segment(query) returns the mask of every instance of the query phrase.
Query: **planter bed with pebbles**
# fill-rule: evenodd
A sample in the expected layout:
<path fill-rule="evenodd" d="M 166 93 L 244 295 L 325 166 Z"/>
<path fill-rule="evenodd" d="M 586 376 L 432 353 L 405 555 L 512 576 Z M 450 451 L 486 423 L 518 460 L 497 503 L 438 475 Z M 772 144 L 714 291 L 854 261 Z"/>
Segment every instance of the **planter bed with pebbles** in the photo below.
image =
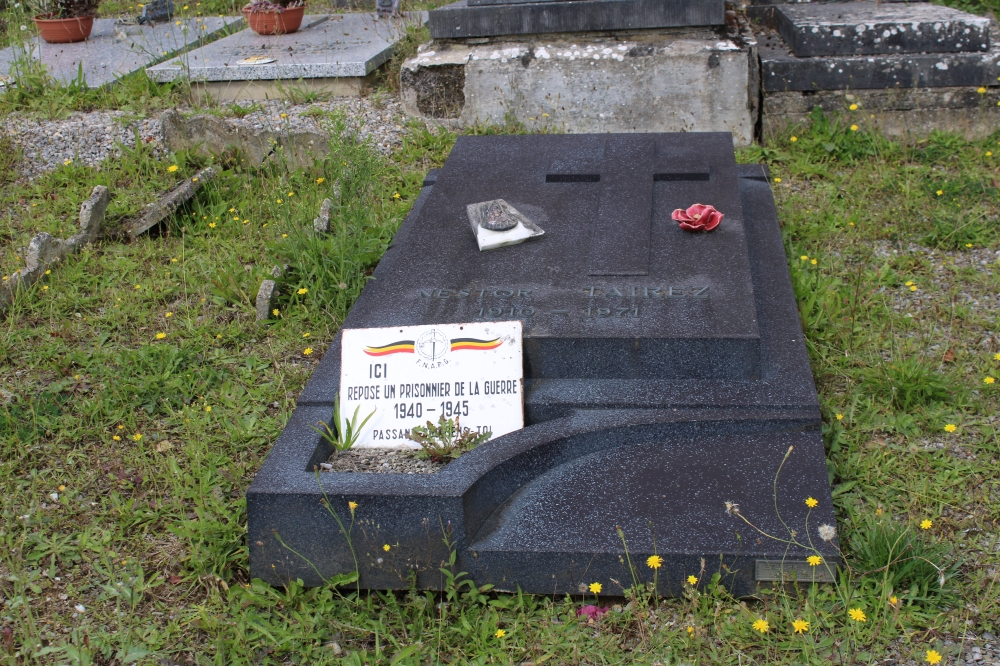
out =
<path fill-rule="evenodd" d="M 445 466 L 446 462 L 438 462 L 418 457 L 419 450 L 412 449 L 358 448 L 335 452 L 326 463 L 321 464 L 321 471 L 376 473 L 427 474 L 436 473 Z"/>

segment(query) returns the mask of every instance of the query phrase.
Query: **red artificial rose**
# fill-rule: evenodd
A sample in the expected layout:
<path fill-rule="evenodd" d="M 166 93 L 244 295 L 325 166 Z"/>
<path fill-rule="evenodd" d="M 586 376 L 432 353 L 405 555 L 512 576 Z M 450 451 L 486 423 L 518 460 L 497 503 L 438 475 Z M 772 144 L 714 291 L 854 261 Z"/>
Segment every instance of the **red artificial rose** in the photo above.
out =
<path fill-rule="evenodd" d="M 680 228 L 691 231 L 710 231 L 716 228 L 719 224 L 724 216 L 723 214 L 710 205 L 695 204 L 686 209 L 676 209 L 672 214 L 672 219 L 679 222 Z"/>

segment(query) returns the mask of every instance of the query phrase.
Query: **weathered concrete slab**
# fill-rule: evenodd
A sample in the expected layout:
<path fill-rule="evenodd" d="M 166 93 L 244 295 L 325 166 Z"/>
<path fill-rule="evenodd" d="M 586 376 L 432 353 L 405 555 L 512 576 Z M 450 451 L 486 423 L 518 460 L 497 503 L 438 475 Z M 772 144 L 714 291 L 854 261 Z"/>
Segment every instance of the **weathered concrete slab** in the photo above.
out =
<path fill-rule="evenodd" d="M 243 82 L 359 78 L 367 76 L 391 57 L 395 43 L 404 32 L 407 21 L 420 20 L 420 15 L 412 15 L 399 19 L 379 18 L 374 12 L 336 15 L 306 15 L 301 30 L 288 35 L 260 36 L 247 29 L 147 70 L 147 75 L 155 81 L 163 82 L 186 78 L 196 82 L 236 83 Z"/>
<path fill-rule="evenodd" d="M 187 179 L 168 193 L 158 201 L 148 205 L 144 213 L 128 227 L 129 235 L 134 238 L 148 231 L 175 213 L 177 209 L 195 197 L 199 189 L 214 178 L 218 172 L 215 167 L 209 166 L 198 172 L 194 177 Z"/>
<path fill-rule="evenodd" d="M 760 59 L 762 88 L 766 92 L 820 90 L 851 90 L 868 89 L 979 86 L 996 86 L 1000 75 L 1000 48 L 995 44 L 986 52 L 810 57 L 796 57 L 778 35 L 773 33 L 757 37 Z"/>
<path fill-rule="evenodd" d="M 124 76 L 194 47 L 202 45 L 218 37 L 231 27 L 237 26 L 243 22 L 243 17 L 192 17 L 153 25 L 120 25 L 116 19 L 96 19 L 90 39 L 83 42 L 68 44 L 49 44 L 37 38 L 26 45 L 9 47 L 0 52 L 0 74 L 6 75 L 15 61 L 22 57 L 27 49 L 32 57 L 45 65 L 49 74 L 58 82 L 67 84 L 77 79 L 81 68 L 87 86 L 93 88 L 109 84 Z"/>
<path fill-rule="evenodd" d="M 776 135 L 783 135 L 790 126 L 808 125 L 811 121 L 810 113 L 817 105 L 828 115 L 843 114 L 843 122 L 877 130 L 887 137 L 902 139 L 924 138 L 935 129 L 955 132 L 970 140 L 981 140 L 992 134 L 1000 125 L 1000 107 L 996 103 L 996 94 L 985 96 L 972 87 L 961 87 L 818 91 L 810 92 L 793 91 L 764 93 L 762 106 L 763 137 L 765 141 Z M 850 111 L 851 104 L 858 107 L 854 112 Z"/>
<path fill-rule="evenodd" d="M 430 30 L 432 38 L 461 38 L 534 34 L 720 25 L 725 24 L 724 3 L 720 0 L 572 0 L 553 2 L 521 2 L 514 4 L 485 4 L 476 6 L 467 0 L 460 0 L 452 4 L 430 11 Z"/>
<path fill-rule="evenodd" d="M 650 35 L 618 39 L 577 37 L 572 39 L 538 42 L 503 42 L 472 46 L 433 42 L 404 64 L 401 74 L 402 98 L 407 114 L 444 124 L 460 126 L 478 123 L 502 124 L 511 118 L 534 130 L 547 129 L 571 133 L 604 132 L 729 131 L 738 145 L 746 145 L 752 141 L 757 109 L 756 47 L 751 34 L 743 47 L 710 33 L 693 31 L 681 36 Z"/>
<path fill-rule="evenodd" d="M 989 47 L 989 19 L 947 7 L 926 3 L 911 5 L 868 2 L 834 2 L 779 5 L 775 11 L 776 27 L 796 56 L 816 56 L 987 51 Z"/>

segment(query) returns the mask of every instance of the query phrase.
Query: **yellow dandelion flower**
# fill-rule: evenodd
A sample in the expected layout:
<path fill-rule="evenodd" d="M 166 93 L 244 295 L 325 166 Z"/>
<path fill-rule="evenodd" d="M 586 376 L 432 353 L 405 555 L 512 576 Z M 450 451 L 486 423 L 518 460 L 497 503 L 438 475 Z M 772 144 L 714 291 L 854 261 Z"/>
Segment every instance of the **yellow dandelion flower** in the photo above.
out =
<path fill-rule="evenodd" d="M 995 378 L 991 376 L 988 376 L 983 379 L 984 383 L 988 385 L 991 384 L 995 383 Z"/>
<path fill-rule="evenodd" d="M 302 335 L 303 338 L 307 338 L 311 336 L 311 333 L 309 332 L 304 332 Z"/>
<path fill-rule="evenodd" d="M 918 288 L 916 285 L 913 285 L 909 287 L 910 290 L 915 292 L 916 290 L 917 292 Z"/>
<path fill-rule="evenodd" d="M 393 198 L 398 199 L 400 198 L 400 194 L 397 192 L 393 194 Z"/>
<path fill-rule="evenodd" d="M 647 566 L 653 569 L 658 569 L 662 566 L 663 562 L 663 558 L 657 555 L 652 555 L 646 559 Z"/>
<path fill-rule="evenodd" d="M 994 360 L 996 360 L 1000 361 L 1000 353 L 995 353 L 994 356 Z"/>
<path fill-rule="evenodd" d="M 810 508 L 815 508 L 820 503 L 816 499 L 812 497 L 808 497 L 805 501 L 805 504 Z"/>
<path fill-rule="evenodd" d="M 125 426 L 120 424 L 116 427 L 120 430 L 124 430 Z"/>
<path fill-rule="evenodd" d="M 325 178 L 321 177 L 316 179 L 316 183 L 318 184 L 322 184 L 325 180 Z"/>
<path fill-rule="evenodd" d="M 382 551 L 389 552 L 391 548 L 392 547 L 388 544 L 384 544 L 382 548 L 384 550 Z"/>
<path fill-rule="evenodd" d="M 176 165 L 172 165 L 167 168 L 167 172 L 172 173 L 178 171 L 179 167 Z"/>
<path fill-rule="evenodd" d="M 288 234 L 286 233 L 282 233 L 281 236 L 283 238 L 287 238 L 288 236 Z"/>
<path fill-rule="evenodd" d="M 984 94 L 988 91 L 987 90 L 986 88 L 981 86 L 981 87 L 978 88 L 977 91 L 979 94 Z"/>
<path fill-rule="evenodd" d="M 542 117 L 549 117 L 549 114 L 545 113 L 541 114 Z M 998 80 L 1000 80 L 999 78 Z"/>
<path fill-rule="evenodd" d="M 210 222 L 208 226 L 210 227 L 208 228 L 214 228 L 216 227 L 216 223 L 214 222 Z"/>
<path fill-rule="evenodd" d="M 282 113 L 281 112 L 280 117 L 284 119 L 288 117 L 288 114 L 284 113 Z"/>
<path fill-rule="evenodd" d="M 851 111 L 855 111 L 858 109 L 858 105 L 856 103 L 852 103 L 849 107 L 849 108 Z"/>
<path fill-rule="evenodd" d="M 272 315 L 275 316 L 279 316 L 280 314 L 280 310 L 276 308 L 272 310 Z"/>
<path fill-rule="evenodd" d="M 853 131 L 857 131 L 859 129 L 857 125 L 851 125 L 850 129 L 853 133 Z"/>
<path fill-rule="evenodd" d="M 136 442 L 141 441 L 141 440 L 144 436 L 140 433 L 135 433 L 131 438 L 132 440 Z"/>
<path fill-rule="evenodd" d="M 940 190 L 940 189 L 936 191 L 936 195 L 938 196 L 942 196 L 943 194 L 943 190 Z"/>
<path fill-rule="evenodd" d="M 358 508 L 358 503 L 357 503 L 353 501 L 349 501 L 348 504 L 349 508 L 352 513 Z"/>
<path fill-rule="evenodd" d="M 687 632 L 689 636 L 693 635 L 695 630 L 693 626 L 688 626 L 687 628 Z"/>
<path fill-rule="evenodd" d="M 815 259 L 811 259 L 810 263 L 813 265 L 817 265 L 818 261 L 818 260 L 814 258 Z"/>
<path fill-rule="evenodd" d="M 992 151 L 987 151 L 985 154 L 986 157 L 992 157 L 993 154 Z"/>
<path fill-rule="evenodd" d="M 933 526 L 933 521 L 929 519 L 925 519 L 920 522 L 919 526 L 923 530 L 930 530 Z"/>
<path fill-rule="evenodd" d="M 498 638 L 502 638 L 506 635 L 506 631 L 502 629 L 498 629 L 495 633 L 495 637 Z"/>
<path fill-rule="evenodd" d="M 809 259 L 808 255 L 801 255 L 800 258 L 801 261 L 806 261 Z"/>
<path fill-rule="evenodd" d="M 307 356 L 312 354 L 314 350 L 310 347 L 308 347 L 303 350 L 303 355 Z"/>
<path fill-rule="evenodd" d="M 819 566 L 822 562 L 822 558 L 817 555 L 812 555 L 807 557 L 807 562 L 809 566 Z"/>
<path fill-rule="evenodd" d="M 891 596 L 889 600 L 888 599 L 890 605 L 896 606 L 899 602 L 899 598 L 894 595 L 892 596 Z"/>
<path fill-rule="evenodd" d="M 796 136 L 792 136 L 791 135 L 790 140 L 792 143 L 797 142 L 798 138 Z"/>
<path fill-rule="evenodd" d="M 594 594 L 598 594 L 602 592 L 603 587 L 600 582 L 595 582 L 590 584 L 588 588 L 590 592 Z"/>
<path fill-rule="evenodd" d="M 307 288 L 301 288 L 297 290 L 297 294 L 300 295 L 304 295 L 309 292 Z"/>
<path fill-rule="evenodd" d="M 779 183 L 782 182 L 782 179 L 779 177 L 775 177 L 774 180 L 775 183 Z"/>
<path fill-rule="evenodd" d="M 686 579 L 689 585 L 694 586 L 698 583 L 698 579 L 697 577 L 693 575 L 689 575 Z"/>
<path fill-rule="evenodd" d="M 835 417 L 838 421 L 843 420 L 844 416 L 842 413 L 836 413 Z"/>
<path fill-rule="evenodd" d="M 166 337 L 166 333 L 162 332 L 158 332 L 155 336 L 156 339 L 161 340 L 159 339 L 163 339 Z"/>
<path fill-rule="evenodd" d="M 287 194 L 287 196 L 291 197 L 295 195 L 294 191 L 289 191 Z"/>
<path fill-rule="evenodd" d="M 867 617 L 863 610 L 859 608 L 853 608 L 848 610 L 849 618 L 857 622 L 863 623 L 867 621 Z"/>
<path fill-rule="evenodd" d="M 753 623 L 752 628 L 762 634 L 764 634 L 768 632 L 770 628 L 768 620 L 763 619 L 758 619 Z"/>
<path fill-rule="evenodd" d="M 942 660 L 942 655 L 935 650 L 931 649 L 926 651 L 925 660 L 928 664 L 934 665 L 939 664 Z"/>
<path fill-rule="evenodd" d="M 169 318 L 173 316 L 173 312 L 169 311 L 164 313 L 165 318 Z"/>
<path fill-rule="evenodd" d="M 121 441 L 121 437 L 117 435 L 113 435 L 112 439 L 115 441 Z"/>
<path fill-rule="evenodd" d="M 48 270 L 48 269 L 43 273 L 46 275 L 47 275 L 51 274 L 51 270 Z"/>
<path fill-rule="evenodd" d="M 249 220 L 247 219 L 245 219 L 241 222 L 245 225 L 249 223 Z"/>
<path fill-rule="evenodd" d="M 212 407 L 210 405 L 206 405 L 204 409 L 205 412 L 210 412 L 212 411 Z"/>
<path fill-rule="evenodd" d="M 135 290 L 139 290 L 143 287 L 141 285 L 137 284 L 133 286 Z"/>
<path fill-rule="evenodd" d="M 281 199 L 277 199 L 276 201 L 279 205 L 280 203 L 281 205 L 282 201 Z"/>
<path fill-rule="evenodd" d="M 801 619 L 795 619 L 792 623 L 794 633 L 803 633 L 808 632 L 810 627 L 810 623 Z"/>
<path fill-rule="evenodd" d="M 42 285 L 42 291 L 47 291 L 49 290 L 49 286 L 48 285 L 44 285 L 43 287 Z"/>

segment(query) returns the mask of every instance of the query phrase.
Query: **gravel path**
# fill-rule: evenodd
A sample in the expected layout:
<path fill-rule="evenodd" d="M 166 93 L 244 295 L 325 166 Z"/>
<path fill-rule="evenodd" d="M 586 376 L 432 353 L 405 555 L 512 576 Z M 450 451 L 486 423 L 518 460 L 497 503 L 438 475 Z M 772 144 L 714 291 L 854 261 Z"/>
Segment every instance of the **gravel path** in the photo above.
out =
<path fill-rule="evenodd" d="M 97 111 L 88 113 L 72 113 L 67 118 L 58 120 L 43 120 L 12 114 L 0 120 L 0 134 L 9 135 L 24 154 L 19 168 L 22 176 L 33 178 L 71 160 L 91 166 L 97 166 L 106 159 L 121 155 L 121 146 L 134 147 L 137 131 L 140 140 L 151 145 L 156 156 L 163 159 L 167 152 L 158 116 L 140 119 L 123 111 Z M 377 94 L 365 98 L 345 97 L 315 103 L 295 105 L 285 101 L 273 100 L 257 104 L 246 103 L 236 109 L 232 106 L 222 106 L 217 111 L 236 126 L 253 130 L 284 128 L 305 128 L 335 131 L 337 115 L 342 117 L 348 132 L 371 145 L 384 154 L 389 154 L 403 142 L 405 119 L 398 99 L 391 95 Z M 181 113 L 185 114 L 205 111 L 179 107 Z"/>

